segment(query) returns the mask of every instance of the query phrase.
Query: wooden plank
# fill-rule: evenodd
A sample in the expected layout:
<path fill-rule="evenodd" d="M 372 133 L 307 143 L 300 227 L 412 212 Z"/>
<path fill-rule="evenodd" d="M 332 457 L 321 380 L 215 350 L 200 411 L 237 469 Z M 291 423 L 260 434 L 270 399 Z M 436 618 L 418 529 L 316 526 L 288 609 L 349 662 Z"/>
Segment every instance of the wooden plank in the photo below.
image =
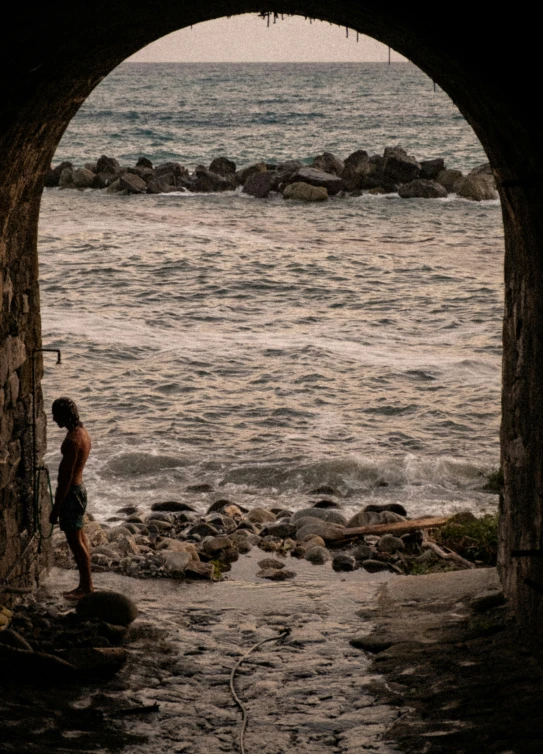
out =
<path fill-rule="evenodd" d="M 435 517 L 433 518 L 423 518 L 385 524 L 366 525 L 366 526 L 345 529 L 342 540 L 347 539 L 354 538 L 365 535 L 378 535 L 390 533 L 395 534 L 403 534 L 422 529 L 436 528 L 444 525 L 451 519 L 448 517 Z"/>

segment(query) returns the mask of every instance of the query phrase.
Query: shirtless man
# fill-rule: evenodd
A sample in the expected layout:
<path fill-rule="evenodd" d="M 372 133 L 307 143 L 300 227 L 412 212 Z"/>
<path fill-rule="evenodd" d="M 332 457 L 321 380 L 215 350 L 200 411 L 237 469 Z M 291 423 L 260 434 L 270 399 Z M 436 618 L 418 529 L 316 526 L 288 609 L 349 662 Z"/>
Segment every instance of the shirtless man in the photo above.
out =
<path fill-rule="evenodd" d="M 88 542 L 83 531 L 83 518 L 87 503 L 87 493 L 83 481 L 83 470 L 91 449 L 90 436 L 80 420 L 76 404 L 68 397 L 62 397 L 54 401 L 52 408 L 53 419 L 59 427 L 68 429 L 61 447 L 62 458 L 58 469 L 58 481 L 53 508 L 49 520 L 53 526 L 58 520 L 61 529 L 65 534 L 79 571 L 79 584 L 76 589 L 64 593 L 64 597 L 71 600 L 78 600 L 94 590 L 91 573 L 90 554 Z"/>

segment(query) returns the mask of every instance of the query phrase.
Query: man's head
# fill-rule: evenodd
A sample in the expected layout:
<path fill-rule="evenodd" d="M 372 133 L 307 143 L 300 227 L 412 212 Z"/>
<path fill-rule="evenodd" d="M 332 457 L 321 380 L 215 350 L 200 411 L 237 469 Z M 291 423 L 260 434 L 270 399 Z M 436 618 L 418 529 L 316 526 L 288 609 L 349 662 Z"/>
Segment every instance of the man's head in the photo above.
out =
<path fill-rule="evenodd" d="M 60 397 L 53 402 L 52 409 L 53 418 L 59 427 L 65 427 L 69 430 L 82 425 L 77 407 L 74 401 L 67 397 Z"/>

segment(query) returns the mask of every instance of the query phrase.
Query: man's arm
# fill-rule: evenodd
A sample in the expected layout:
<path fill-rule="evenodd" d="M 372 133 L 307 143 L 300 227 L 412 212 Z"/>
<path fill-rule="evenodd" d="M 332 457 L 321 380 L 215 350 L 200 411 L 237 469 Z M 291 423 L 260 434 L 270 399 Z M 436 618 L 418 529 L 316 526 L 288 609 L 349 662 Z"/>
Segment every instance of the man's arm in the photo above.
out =
<path fill-rule="evenodd" d="M 66 438 L 61 448 L 62 456 L 59 466 L 57 486 L 55 494 L 55 500 L 52 511 L 50 515 L 50 522 L 53 526 L 57 522 L 61 504 L 68 492 L 72 484 L 73 475 L 78 453 L 78 445 L 73 438 Z"/>

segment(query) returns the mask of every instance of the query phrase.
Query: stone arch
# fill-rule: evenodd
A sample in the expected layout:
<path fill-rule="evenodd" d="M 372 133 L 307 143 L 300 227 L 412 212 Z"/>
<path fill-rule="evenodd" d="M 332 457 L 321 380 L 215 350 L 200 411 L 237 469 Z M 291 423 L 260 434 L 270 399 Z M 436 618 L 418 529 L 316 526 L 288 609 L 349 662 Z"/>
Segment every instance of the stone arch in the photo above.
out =
<path fill-rule="evenodd" d="M 538 25 L 531 9 L 522 15 L 523 4 L 512 14 L 474 17 L 471 3 L 461 1 L 438 15 L 425 4 L 348 0 L 331 4 L 323 0 L 274 0 L 265 10 L 315 17 L 371 35 L 411 59 L 446 91 L 474 129 L 489 157 L 500 189 L 506 242 L 502 446 L 505 485 L 502 506 L 500 564 L 504 586 L 521 620 L 536 628 L 543 617 L 543 558 L 510 556 L 513 550 L 541 550 L 543 534 L 543 295 L 543 212 L 541 132 L 529 72 L 538 67 Z M 255 0 L 157 0 L 91 0 L 62 9 L 32 2 L 14 11 L 8 35 L 3 42 L 0 84 L 2 115 L 0 126 L 0 296 L 2 304 L 0 334 L 0 580 L 18 562 L 10 577 L 23 586 L 37 577 L 45 559 L 22 556 L 34 529 L 25 510 L 32 492 L 30 482 L 34 462 L 31 437 L 33 352 L 41 346 L 37 262 L 37 222 L 45 173 L 64 130 L 92 89 L 118 64 L 145 45 L 176 29 L 217 17 L 263 10 Z M 38 389 L 37 461 L 45 449 L 45 423 Z M 41 378 L 41 356 L 36 354 L 36 379 Z"/>

